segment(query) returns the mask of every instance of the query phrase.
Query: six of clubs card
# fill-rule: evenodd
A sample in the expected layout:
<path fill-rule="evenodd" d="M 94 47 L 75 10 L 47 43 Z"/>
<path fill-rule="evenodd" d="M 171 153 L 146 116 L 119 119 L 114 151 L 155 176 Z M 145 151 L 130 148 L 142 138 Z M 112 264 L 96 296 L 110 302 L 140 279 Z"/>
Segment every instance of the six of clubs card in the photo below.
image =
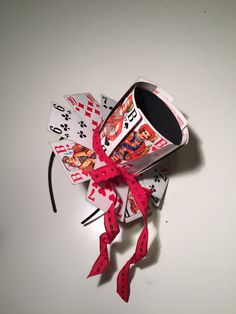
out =
<path fill-rule="evenodd" d="M 74 142 L 82 145 L 91 149 L 92 149 L 92 131 L 88 129 L 87 124 L 78 116 L 77 112 L 69 108 L 65 107 L 53 102 L 51 108 L 50 120 L 48 127 L 49 130 L 66 139 L 69 139 Z"/>

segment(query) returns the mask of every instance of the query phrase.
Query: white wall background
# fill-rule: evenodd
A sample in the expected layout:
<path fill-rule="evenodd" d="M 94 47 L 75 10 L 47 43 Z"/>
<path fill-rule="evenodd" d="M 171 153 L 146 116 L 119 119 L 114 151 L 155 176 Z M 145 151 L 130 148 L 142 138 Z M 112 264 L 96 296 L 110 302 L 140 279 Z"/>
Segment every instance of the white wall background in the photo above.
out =
<path fill-rule="evenodd" d="M 1 107 L 1 198 L 0 221 L 0 314 L 144 313 L 175 314 L 233 314 L 236 310 L 236 272 L 235 227 L 236 213 L 235 184 L 236 166 L 235 120 L 236 116 L 236 1 L 176 1 L 172 0 L 120 1 L 22 1 L 1 1 L 0 17 Z M 132 282 L 130 302 L 126 305 L 115 292 L 117 271 L 132 253 L 141 224 L 135 224 L 125 228 L 122 238 L 118 239 L 112 249 L 112 261 L 115 266 L 99 286 L 99 278 L 85 279 L 98 252 L 98 236 L 103 230 L 102 220 L 86 227 L 81 226 L 80 222 L 93 208 L 84 200 L 86 185 L 72 186 L 60 166 L 56 162 L 53 174 L 56 199 L 59 211 L 56 215 L 52 212 L 47 187 L 47 168 L 50 151 L 48 142 L 57 138 L 46 130 L 51 99 L 63 103 L 62 96 L 67 93 L 90 91 L 96 98 L 102 92 L 118 99 L 140 74 L 156 82 L 176 96 L 176 104 L 188 116 L 191 133 L 190 144 L 172 157 L 173 171 L 162 211 L 154 213 L 150 220 L 152 243 L 148 260 L 137 268 Z"/>

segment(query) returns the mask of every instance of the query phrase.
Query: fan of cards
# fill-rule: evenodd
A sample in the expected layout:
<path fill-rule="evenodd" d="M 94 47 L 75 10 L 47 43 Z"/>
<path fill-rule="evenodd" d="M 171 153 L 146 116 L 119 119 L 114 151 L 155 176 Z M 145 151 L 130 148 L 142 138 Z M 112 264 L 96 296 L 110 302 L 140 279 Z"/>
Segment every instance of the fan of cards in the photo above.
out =
<path fill-rule="evenodd" d="M 134 83 L 118 102 L 102 94 L 100 103 L 89 93 L 75 94 L 63 96 L 67 102 L 66 106 L 53 102 L 51 106 L 51 111 L 48 129 L 58 135 L 62 140 L 51 143 L 52 149 L 73 185 L 90 180 L 87 196 L 87 200 L 104 212 L 108 209 L 111 203 L 109 196 L 113 193 L 105 182 L 98 184 L 92 181 L 90 175 L 91 171 L 104 165 L 97 157 L 92 145 L 93 131 L 100 124 L 100 140 L 105 153 L 119 166 L 124 166 L 130 172 L 138 175 L 137 179 L 142 186 L 153 191 L 149 207 L 158 206 L 163 196 L 168 183 L 168 169 L 163 158 L 170 153 L 188 142 L 188 136 L 187 121 L 180 111 L 172 103 L 174 98 L 156 84 L 141 78 Z M 120 180 L 116 180 L 114 185 L 118 201 L 115 209 L 118 220 L 126 222 L 132 221 L 142 216 L 129 187 Z"/>

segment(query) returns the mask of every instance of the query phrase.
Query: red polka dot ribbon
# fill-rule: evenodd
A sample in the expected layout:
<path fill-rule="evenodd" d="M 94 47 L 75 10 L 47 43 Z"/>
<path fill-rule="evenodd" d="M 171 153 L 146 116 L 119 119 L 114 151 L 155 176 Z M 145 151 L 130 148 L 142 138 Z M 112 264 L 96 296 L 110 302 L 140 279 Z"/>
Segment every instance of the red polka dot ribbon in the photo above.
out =
<path fill-rule="evenodd" d="M 106 163 L 106 165 L 90 172 L 91 177 L 95 183 L 99 184 L 99 183 L 104 181 L 109 182 L 110 187 L 114 193 L 110 199 L 112 203 L 104 215 L 104 220 L 105 232 L 101 234 L 99 239 L 100 245 L 100 254 L 93 265 L 88 277 L 94 276 L 103 273 L 109 265 L 108 246 L 115 238 L 119 232 L 119 226 L 116 219 L 115 207 L 117 200 L 116 192 L 112 184 L 112 180 L 117 177 L 121 178 L 129 187 L 138 205 L 143 217 L 144 226 L 140 235 L 139 236 L 134 254 L 132 256 L 126 263 L 120 271 L 117 278 L 117 292 L 124 301 L 128 302 L 130 291 L 130 282 L 129 280 L 130 266 L 137 263 L 147 255 L 148 234 L 147 219 L 147 211 L 149 199 L 152 192 L 151 190 L 144 188 L 138 183 L 134 175 L 128 172 L 127 169 L 121 166 L 118 167 L 114 161 L 106 155 L 101 146 L 99 131 L 100 125 L 94 130 L 93 137 L 93 148 L 100 160 Z"/>

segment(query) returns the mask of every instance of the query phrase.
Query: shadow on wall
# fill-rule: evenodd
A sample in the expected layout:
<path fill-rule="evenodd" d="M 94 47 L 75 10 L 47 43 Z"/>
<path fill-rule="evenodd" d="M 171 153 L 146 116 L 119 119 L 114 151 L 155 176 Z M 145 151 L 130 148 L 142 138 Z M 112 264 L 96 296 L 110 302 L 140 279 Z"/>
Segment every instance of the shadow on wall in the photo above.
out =
<path fill-rule="evenodd" d="M 191 172 L 199 172 L 204 165 L 204 160 L 200 145 L 201 145 L 200 139 L 198 137 L 191 127 L 188 127 L 189 131 L 189 143 L 165 159 L 170 166 L 170 177 Z M 108 268 L 101 276 L 98 285 L 102 285 L 111 280 L 114 274 L 118 271 L 117 260 L 117 255 L 122 254 L 128 250 L 130 250 L 130 257 L 134 253 L 135 247 L 135 240 L 142 229 L 143 225 L 142 219 L 140 219 L 127 224 L 125 223 L 121 223 L 122 233 L 122 238 L 120 242 L 115 242 L 111 245 L 110 256 L 110 264 Z M 136 266 L 137 267 L 131 266 L 130 280 L 132 280 L 135 272 L 136 267 L 143 269 L 157 263 L 159 259 L 161 251 L 161 243 L 158 231 L 160 220 L 160 212 L 162 209 L 164 202 L 165 194 L 158 209 L 153 209 L 152 213 L 148 218 L 148 223 L 153 223 L 156 229 L 156 234 L 153 241 L 149 244 L 149 248 L 147 257 L 139 262 Z"/>
<path fill-rule="evenodd" d="M 170 173 L 169 177 L 176 176 L 174 175 L 184 174 L 188 172 L 197 172 L 201 170 L 201 169 L 204 165 L 204 159 L 203 154 L 201 148 L 201 142 L 199 138 L 192 128 L 188 126 L 189 134 L 189 142 L 186 146 L 182 147 L 177 151 L 170 155 L 167 159 L 167 161 L 170 166 Z"/>

